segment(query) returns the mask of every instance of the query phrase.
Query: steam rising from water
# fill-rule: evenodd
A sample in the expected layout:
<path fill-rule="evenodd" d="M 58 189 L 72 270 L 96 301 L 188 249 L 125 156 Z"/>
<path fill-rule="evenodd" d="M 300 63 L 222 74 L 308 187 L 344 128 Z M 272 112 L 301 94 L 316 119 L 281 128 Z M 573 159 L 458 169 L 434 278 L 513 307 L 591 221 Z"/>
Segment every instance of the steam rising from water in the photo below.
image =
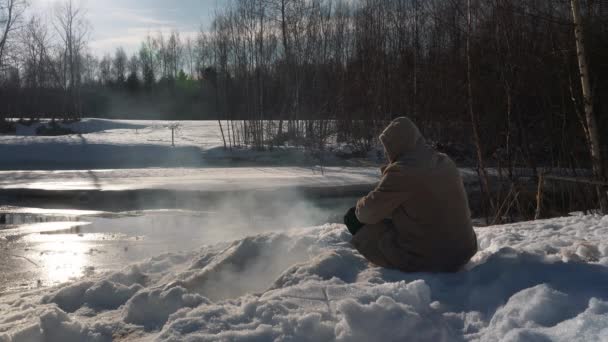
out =
<path fill-rule="evenodd" d="M 279 233 L 288 230 L 303 230 L 310 226 L 339 221 L 344 211 L 353 204 L 354 199 L 329 199 L 313 201 L 301 197 L 294 191 L 288 196 L 282 196 L 273 201 L 263 201 L 254 195 L 227 198 L 206 207 L 200 207 L 201 211 L 181 211 L 182 215 L 173 215 L 158 216 L 159 211 L 149 227 L 144 227 L 145 232 L 167 230 L 176 246 L 191 247 L 196 250 L 205 244 L 234 240 L 234 242 L 219 246 L 220 250 L 208 259 L 204 254 L 210 251 L 204 248 L 203 253 L 189 269 L 181 275 L 179 280 L 169 287 L 180 286 L 214 300 L 237 297 L 245 293 L 259 292 L 269 288 L 280 275 L 295 264 L 306 261 L 314 256 L 302 239 L 292 240 L 289 235 Z M 164 249 L 167 245 L 159 245 L 160 249 Z M 265 234 L 273 231 L 276 234 Z M 157 254 L 164 250 L 156 250 Z"/>
<path fill-rule="evenodd" d="M 137 208 L 175 208 L 187 203 L 188 209 L 150 209 L 115 213 L 94 211 L 43 210 L 9 207 L 3 208 L 5 215 L 18 217 L 21 223 L 0 227 L 0 242 L 13 257 L 8 258 L 2 268 L 7 272 L 5 288 L 47 286 L 70 280 L 68 278 L 119 269 L 126 265 L 167 253 L 197 253 L 210 250 L 204 246 L 216 245 L 220 250 L 213 260 L 191 266 L 192 279 L 181 285 L 212 299 L 228 298 L 247 292 L 263 291 L 283 272 L 294 264 L 311 258 L 306 244 L 297 246 L 281 232 L 304 232 L 308 227 L 333 222 L 341 222 L 343 213 L 354 204 L 355 198 L 338 198 L 312 199 L 296 191 L 283 191 L 279 193 L 249 193 L 215 196 L 211 198 L 194 198 L 173 193 L 170 201 L 156 197 L 138 197 Z M 20 273 L 28 274 L 29 281 L 18 280 Z"/>

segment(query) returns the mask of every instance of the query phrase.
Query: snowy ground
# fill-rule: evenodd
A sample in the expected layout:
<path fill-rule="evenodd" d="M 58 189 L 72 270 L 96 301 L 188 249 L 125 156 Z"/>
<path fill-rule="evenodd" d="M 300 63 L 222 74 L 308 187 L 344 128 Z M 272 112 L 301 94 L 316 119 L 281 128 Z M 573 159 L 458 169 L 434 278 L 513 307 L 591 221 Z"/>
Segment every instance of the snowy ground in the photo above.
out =
<path fill-rule="evenodd" d="M 175 146 L 172 146 L 171 121 L 144 121 L 122 120 L 84 119 L 80 122 L 63 125 L 78 133 L 64 136 L 35 136 L 37 124 L 29 126 L 18 125 L 17 135 L 0 135 L 0 169 L 10 170 L 37 169 L 135 168 L 142 167 L 206 167 L 212 165 L 314 165 L 319 164 L 342 165 L 346 162 L 335 157 L 334 153 L 327 151 L 321 158 L 298 148 L 282 148 L 271 151 L 252 151 L 248 149 L 235 150 L 228 152 L 224 151 L 222 138 L 217 121 L 179 121 L 180 128 L 175 135 Z M 340 147 L 330 146 L 335 149 Z"/>
<path fill-rule="evenodd" d="M 118 340 L 207 341 L 579 341 L 608 341 L 608 217 L 578 216 L 557 219 L 478 229 L 480 251 L 464 271 L 456 274 L 406 274 L 370 266 L 349 244 L 350 236 L 342 225 L 332 225 L 255 235 L 230 242 L 205 246 L 194 252 L 164 254 L 127 267 L 118 272 L 90 275 L 79 281 L 49 288 L 0 296 L 0 341 L 103 341 Z"/>

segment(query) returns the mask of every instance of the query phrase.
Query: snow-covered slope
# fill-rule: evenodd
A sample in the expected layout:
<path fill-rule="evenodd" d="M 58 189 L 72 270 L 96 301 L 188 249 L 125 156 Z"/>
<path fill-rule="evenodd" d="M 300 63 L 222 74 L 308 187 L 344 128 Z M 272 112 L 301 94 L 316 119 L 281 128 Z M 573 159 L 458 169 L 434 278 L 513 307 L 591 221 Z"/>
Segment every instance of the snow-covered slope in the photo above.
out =
<path fill-rule="evenodd" d="M 275 148 L 271 151 L 253 151 L 248 148 L 234 149 L 228 153 L 224 149 L 223 139 L 217 121 L 166 121 L 110 120 L 85 118 L 79 122 L 61 125 L 71 129 L 75 134 L 60 136 L 36 136 L 36 129 L 40 124 L 29 126 L 18 125 L 17 135 L 0 135 L 0 169 L 55 169 L 122 168 L 157 167 L 226 165 L 242 164 L 251 165 L 287 165 L 344 164 L 343 160 L 337 159 L 334 152 L 326 151 L 321 158 L 300 148 L 292 147 Z M 179 123 L 179 128 L 173 137 L 170 126 Z M 332 146 L 328 147 L 336 152 L 349 146 Z M 377 152 L 373 152 L 369 155 L 375 160 Z"/>
<path fill-rule="evenodd" d="M 0 341 L 91 341 L 132 340 L 193 341 L 573 341 L 608 341 L 608 217 L 578 216 L 478 229 L 480 251 L 464 271 L 454 274 L 407 274 L 375 267 L 367 263 L 349 244 L 350 235 L 342 225 L 333 225 L 254 236 L 229 243 L 203 247 L 198 252 L 162 255 L 115 273 L 96 276 L 54 288 L 0 296 Z"/>
<path fill-rule="evenodd" d="M 175 138 L 175 147 L 172 148 L 171 121 L 143 121 L 84 119 L 80 122 L 64 125 L 78 134 L 59 136 L 36 136 L 35 133 L 38 123 L 29 127 L 18 124 L 17 135 L 0 135 L 0 156 L 0 169 L 64 169 L 106 167 L 140 167 L 170 165 L 186 165 L 197 166 L 201 164 L 201 155 L 202 151 L 222 144 L 217 122 L 207 121 L 188 121 L 180 122 L 181 127 Z"/>

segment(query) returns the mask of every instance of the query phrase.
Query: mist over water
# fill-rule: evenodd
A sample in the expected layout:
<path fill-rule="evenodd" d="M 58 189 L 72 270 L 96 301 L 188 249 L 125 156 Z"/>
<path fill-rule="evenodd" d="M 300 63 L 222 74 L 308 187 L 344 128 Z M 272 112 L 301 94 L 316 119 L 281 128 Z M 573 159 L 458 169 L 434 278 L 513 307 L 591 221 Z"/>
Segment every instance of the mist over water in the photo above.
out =
<path fill-rule="evenodd" d="M 215 255 L 210 263 L 194 264 L 173 286 L 180 286 L 213 300 L 232 298 L 248 293 L 261 292 L 272 286 L 274 281 L 291 267 L 314 257 L 307 244 L 279 233 L 304 231 L 309 227 L 332 222 L 341 223 L 343 213 L 354 204 L 355 198 L 331 198 L 311 200 L 294 191 L 273 200 L 265 200 L 253 195 L 226 198 L 207 207 L 201 207 L 199 211 L 183 211 L 168 215 L 163 215 L 163 211 L 150 212 L 151 216 L 134 217 L 132 222 L 141 224 L 142 232 L 146 234 L 166 232 L 167 236 L 161 239 L 167 243 L 175 243 L 175 249 L 191 247 L 196 251 L 203 245 L 229 241 L 233 241 Z M 156 252 L 162 253 L 167 246 L 163 243 Z M 264 233 L 276 233 L 269 235 Z"/>
<path fill-rule="evenodd" d="M 126 265 L 166 253 L 198 253 L 213 244 L 227 250 L 218 254 L 219 261 L 213 265 L 192 265 L 192 278 L 182 285 L 210 298 L 227 298 L 248 292 L 262 291 L 271 284 L 278 276 L 292 265 L 310 258 L 306 245 L 292 247 L 290 239 L 281 233 L 303 232 L 310 227 L 331 223 L 341 223 L 343 213 L 354 204 L 356 198 L 312 198 L 294 190 L 263 194 L 253 192 L 201 199 L 173 193 L 170 201 L 138 196 L 136 205 L 137 209 L 117 212 L 99 211 L 32 210 L 6 207 L 4 217 L 7 222 L 0 228 L 0 244 L 10 243 L 11 250 L 18 252 L 19 258 L 8 258 L 1 268 L 10 273 L 24 268 L 29 278 L 41 280 L 38 285 L 49 286 L 87 275 L 119 270 Z M 6 282 L 7 289 L 26 284 L 22 279 L 21 284 Z M 188 203 L 187 209 L 180 205 Z"/>
<path fill-rule="evenodd" d="M 87 229 L 93 232 L 119 232 L 131 235 L 154 235 L 167 231 L 179 238 L 187 236 L 208 243 L 232 240 L 269 231 L 282 231 L 297 228 L 303 228 L 328 223 L 341 223 L 343 213 L 354 204 L 355 198 L 329 198 L 313 200 L 309 198 L 297 198 L 295 194 L 288 196 L 283 195 L 275 200 L 259 197 L 254 194 L 235 195 L 212 201 L 191 202 L 187 209 L 161 207 L 158 202 L 152 200 L 144 206 L 141 202 L 137 205 L 142 208 L 151 208 L 109 214 L 104 217 L 92 217 L 94 223 Z M 112 228 L 119 222 L 121 227 Z M 179 204 L 187 200 L 179 199 Z"/>

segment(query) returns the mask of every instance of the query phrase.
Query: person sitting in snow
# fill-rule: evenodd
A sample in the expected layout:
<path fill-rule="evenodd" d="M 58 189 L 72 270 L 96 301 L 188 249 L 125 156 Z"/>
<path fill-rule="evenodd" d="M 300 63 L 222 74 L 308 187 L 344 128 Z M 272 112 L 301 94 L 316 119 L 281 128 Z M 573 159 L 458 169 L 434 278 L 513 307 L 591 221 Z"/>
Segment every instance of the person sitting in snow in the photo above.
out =
<path fill-rule="evenodd" d="M 454 272 L 462 268 L 477 251 L 477 238 L 472 226 L 468 201 L 461 176 L 455 164 L 447 155 L 437 152 L 427 145 L 419 130 L 412 121 L 405 117 L 401 117 L 394 120 L 380 136 L 389 164 L 383 167 L 381 180 L 375 189 L 357 202 L 356 207 L 349 210 L 345 217 L 345 224 L 353 235 L 352 243 L 359 252 L 370 261 L 378 266 L 396 269 L 407 272 Z"/>

